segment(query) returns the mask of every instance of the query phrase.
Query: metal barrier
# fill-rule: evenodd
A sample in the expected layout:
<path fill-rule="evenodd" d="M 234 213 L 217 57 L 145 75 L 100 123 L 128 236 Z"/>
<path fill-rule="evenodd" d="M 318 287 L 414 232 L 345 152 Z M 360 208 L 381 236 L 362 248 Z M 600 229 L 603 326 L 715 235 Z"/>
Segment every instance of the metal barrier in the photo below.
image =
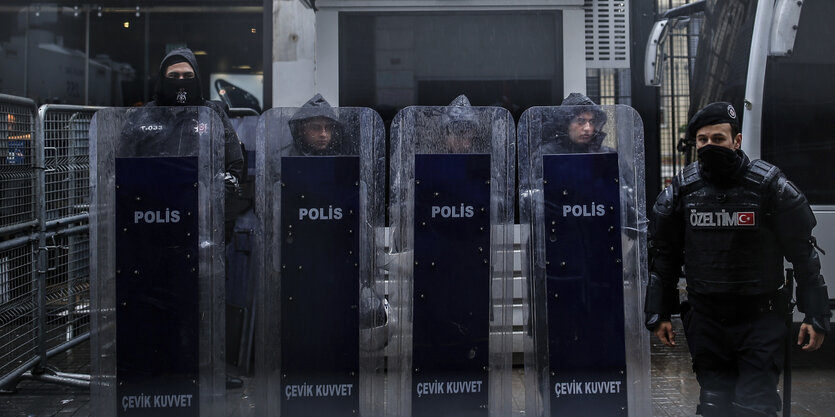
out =
<path fill-rule="evenodd" d="M 34 188 L 35 176 L 35 151 L 34 147 L 36 110 L 36 104 L 29 99 L 0 94 L 0 236 L 27 231 L 36 225 Z"/>
<path fill-rule="evenodd" d="M 54 248 L 55 256 L 50 257 L 45 279 L 44 305 L 45 311 L 44 329 L 45 337 L 43 341 L 47 349 L 59 348 L 64 345 L 73 343 L 77 338 L 86 337 L 90 330 L 89 309 L 90 303 L 89 256 L 89 236 L 88 229 L 85 225 L 48 235 L 47 240 L 52 242 L 47 248 Z"/>
<path fill-rule="evenodd" d="M 33 268 L 36 243 L 30 236 L 0 242 L 0 377 L 5 381 L 6 375 L 19 375 L 33 366 L 32 360 L 37 358 L 37 318 L 35 314 L 37 307 L 37 288 L 33 281 L 34 273 Z M 6 384 L 0 381 L 0 389 Z"/>
<path fill-rule="evenodd" d="M 89 210 L 89 127 L 93 114 L 101 107 L 95 107 L 60 105 L 43 105 L 38 111 L 38 145 L 42 147 L 44 176 L 42 197 L 45 205 L 44 219 L 47 227 L 55 226 L 58 219 L 65 223 L 85 219 Z"/>
<path fill-rule="evenodd" d="M 0 163 L 0 180 L 3 186 L 0 196 L 0 246 L 0 389 L 12 389 L 20 379 L 36 379 L 49 382 L 84 387 L 89 386 L 89 375 L 68 374 L 55 371 L 46 363 L 50 357 L 88 339 L 90 331 L 89 233 L 88 229 L 89 191 L 89 126 L 93 115 L 100 107 L 57 105 L 44 105 L 38 111 L 30 100 L 0 95 L 0 116 L 6 123 L 0 122 L 0 130 L 8 155 Z M 7 177 L 19 181 L 7 188 Z M 20 178 L 28 178 L 28 183 L 20 184 Z M 13 189 L 13 198 L 5 197 Z M 28 213 L 20 208 L 25 203 Z M 25 135 L 26 139 L 16 138 Z"/>

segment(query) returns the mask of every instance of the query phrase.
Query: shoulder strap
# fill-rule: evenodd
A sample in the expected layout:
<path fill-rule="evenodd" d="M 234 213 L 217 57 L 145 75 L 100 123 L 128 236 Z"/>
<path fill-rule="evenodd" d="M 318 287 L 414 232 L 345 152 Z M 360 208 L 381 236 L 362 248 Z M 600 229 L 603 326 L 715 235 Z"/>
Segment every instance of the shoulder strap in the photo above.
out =
<path fill-rule="evenodd" d="M 744 175 L 744 178 L 748 184 L 759 190 L 766 188 L 773 180 L 779 176 L 781 172 L 779 168 L 772 164 L 762 160 L 758 159 L 749 163 L 748 169 Z"/>
<path fill-rule="evenodd" d="M 699 162 L 693 162 L 685 167 L 678 175 L 677 181 L 678 180 L 680 188 L 680 195 L 685 195 L 698 188 L 703 184 L 699 168 Z"/>

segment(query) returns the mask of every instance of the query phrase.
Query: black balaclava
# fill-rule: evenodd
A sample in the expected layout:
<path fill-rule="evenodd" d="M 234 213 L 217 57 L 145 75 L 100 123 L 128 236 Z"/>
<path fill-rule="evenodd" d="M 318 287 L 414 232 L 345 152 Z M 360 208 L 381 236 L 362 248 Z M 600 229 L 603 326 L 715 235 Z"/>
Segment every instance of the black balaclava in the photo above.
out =
<path fill-rule="evenodd" d="M 165 106 L 197 106 L 203 104 L 203 99 L 200 84 L 199 72 L 195 56 L 191 50 L 187 48 L 180 48 L 172 51 L 162 60 L 159 70 L 159 77 L 155 93 L 157 104 Z M 196 77 L 189 79 L 170 79 L 165 77 L 166 69 L 170 66 L 181 62 L 186 62 L 190 64 L 194 71 Z"/>
<path fill-rule="evenodd" d="M 701 175 L 709 182 L 723 184 L 730 182 L 741 167 L 743 159 L 737 151 L 723 146 L 715 145 L 705 145 L 697 150 L 697 155 L 699 160 Z"/>

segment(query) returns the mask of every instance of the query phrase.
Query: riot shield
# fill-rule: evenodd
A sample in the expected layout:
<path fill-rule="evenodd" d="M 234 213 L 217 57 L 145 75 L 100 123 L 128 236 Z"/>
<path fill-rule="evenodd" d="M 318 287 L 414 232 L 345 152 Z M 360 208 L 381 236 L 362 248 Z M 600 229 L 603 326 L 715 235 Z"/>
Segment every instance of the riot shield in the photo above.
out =
<path fill-rule="evenodd" d="M 642 299 L 647 277 L 643 139 L 642 123 L 636 112 L 627 106 L 560 106 L 530 108 L 523 114 L 518 130 L 520 195 L 520 218 L 524 256 L 523 274 L 528 280 L 529 309 L 525 310 L 526 411 L 533 416 L 583 415 L 606 416 L 651 416 L 649 376 L 649 337 L 643 326 Z"/>
<path fill-rule="evenodd" d="M 91 211 L 90 215 L 91 245 L 92 414 L 106 416 L 214 416 L 224 414 L 223 311 L 223 206 L 224 186 L 223 125 L 215 111 L 204 107 L 148 107 L 134 109 L 114 108 L 101 110 L 94 116 L 90 131 Z"/>
<path fill-rule="evenodd" d="M 387 305 L 384 285 L 375 262 L 382 254 L 383 241 L 377 237 L 384 226 L 385 130 L 379 115 L 367 108 L 328 108 L 325 116 L 304 108 L 273 108 L 260 117 L 256 147 L 256 211 L 263 236 L 256 239 L 256 264 L 262 267 L 262 278 L 257 279 L 256 358 L 255 375 L 257 414 L 267 416 L 379 416 L 383 401 L 384 348 L 387 343 Z"/>
<path fill-rule="evenodd" d="M 502 108 L 451 106 L 447 107 L 408 107 L 397 113 L 391 128 L 391 183 L 390 190 L 391 252 L 388 264 L 390 295 L 394 318 L 393 338 L 388 361 L 387 416 L 507 416 L 511 414 L 512 298 L 512 244 L 514 176 L 514 124 L 509 112 Z"/>

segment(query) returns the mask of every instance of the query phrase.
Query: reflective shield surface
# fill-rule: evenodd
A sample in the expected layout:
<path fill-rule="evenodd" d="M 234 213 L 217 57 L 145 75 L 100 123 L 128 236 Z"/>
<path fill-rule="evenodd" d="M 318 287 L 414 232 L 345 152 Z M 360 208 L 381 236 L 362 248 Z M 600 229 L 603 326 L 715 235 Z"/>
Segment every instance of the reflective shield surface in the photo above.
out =
<path fill-rule="evenodd" d="M 375 262 L 382 253 L 382 239 L 384 196 L 384 129 L 379 116 L 368 108 L 335 108 L 323 105 L 272 109 L 260 117 L 256 150 L 256 214 L 258 218 L 256 262 L 261 269 L 256 285 L 256 345 L 265 347 L 256 353 L 256 408 L 266 415 L 295 416 L 328 416 L 382 415 L 384 352 L 388 339 L 386 331 L 388 324 L 384 283 Z"/>
<path fill-rule="evenodd" d="M 578 106 L 536 107 L 527 110 L 520 121 L 518 138 L 520 218 L 523 255 L 523 275 L 527 280 L 526 302 L 529 307 L 524 310 L 526 387 L 526 414 L 537 416 L 585 414 L 605 416 L 642 416 L 651 414 L 649 380 L 649 336 L 643 326 L 642 302 L 647 276 L 646 227 L 644 195 L 642 123 L 636 112 L 627 106 Z"/>
<path fill-rule="evenodd" d="M 218 115 L 211 109 L 199 107 L 152 107 L 133 109 L 105 109 L 97 113 L 91 126 L 91 241 L 96 243 L 92 248 L 91 276 L 92 316 L 92 409 L 96 415 L 139 416 L 210 416 L 224 408 L 223 333 L 223 263 L 222 251 L 223 197 L 223 127 Z"/>
<path fill-rule="evenodd" d="M 389 360 L 389 379 L 386 414 L 392 416 L 505 416 L 511 413 L 510 375 L 512 347 L 512 241 L 514 172 L 513 121 L 506 109 L 491 107 L 472 107 L 467 104 L 442 107 L 409 107 L 398 113 L 392 125 L 391 222 L 391 249 L 387 266 L 395 327 Z"/>

